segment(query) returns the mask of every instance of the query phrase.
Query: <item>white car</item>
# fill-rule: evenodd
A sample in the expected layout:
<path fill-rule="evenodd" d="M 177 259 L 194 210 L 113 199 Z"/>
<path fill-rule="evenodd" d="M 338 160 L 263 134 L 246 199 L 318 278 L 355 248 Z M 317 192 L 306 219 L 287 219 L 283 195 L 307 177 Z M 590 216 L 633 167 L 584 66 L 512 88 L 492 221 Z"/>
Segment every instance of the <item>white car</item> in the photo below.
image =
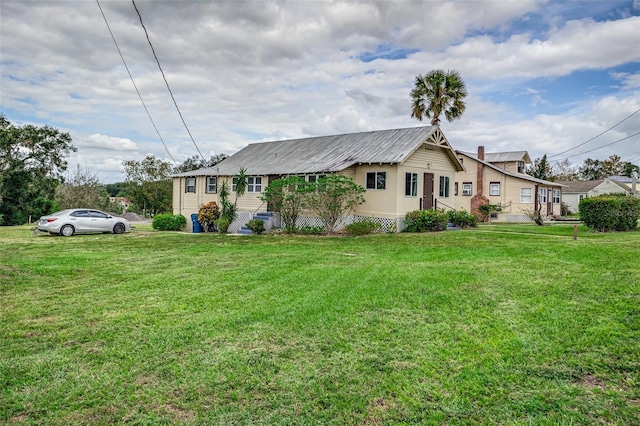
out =
<path fill-rule="evenodd" d="M 70 236 L 77 233 L 111 233 L 120 234 L 131 230 L 131 226 L 130 222 L 123 218 L 110 215 L 101 211 L 90 209 L 69 209 L 62 210 L 40 218 L 38 224 L 38 230 L 52 234 L 58 234 L 64 236 Z"/>

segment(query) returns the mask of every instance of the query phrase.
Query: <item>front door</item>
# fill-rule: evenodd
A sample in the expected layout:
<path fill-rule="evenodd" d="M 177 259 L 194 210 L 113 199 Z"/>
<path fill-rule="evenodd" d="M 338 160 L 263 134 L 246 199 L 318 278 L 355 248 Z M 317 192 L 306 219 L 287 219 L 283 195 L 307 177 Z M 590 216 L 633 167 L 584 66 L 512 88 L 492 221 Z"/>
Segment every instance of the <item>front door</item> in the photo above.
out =
<path fill-rule="evenodd" d="M 423 196 L 422 209 L 427 210 L 433 208 L 434 192 L 434 173 L 424 173 L 423 184 Z"/>

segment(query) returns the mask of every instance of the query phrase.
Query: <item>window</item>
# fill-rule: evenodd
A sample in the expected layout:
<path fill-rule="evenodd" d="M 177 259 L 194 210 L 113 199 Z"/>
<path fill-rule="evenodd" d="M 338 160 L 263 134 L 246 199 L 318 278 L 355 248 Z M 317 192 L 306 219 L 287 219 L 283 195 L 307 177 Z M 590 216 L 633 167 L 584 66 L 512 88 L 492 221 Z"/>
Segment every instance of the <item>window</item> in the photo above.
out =
<path fill-rule="evenodd" d="M 313 183 L 320 179 L 324 177 L 326 177 L 327 176 L 322 174 L 320 175 L 308 175 L 306 178 L 306 179 L 309 183 Z"/>
<path fill-rule="evenodd" d="M 560 204 L 561 202 L 561 191 L 559 190 L 555 190 L 554 188 L 553 193 L 553 203 L 556 204 Z"/>
<path fill-rule="evenodd" d="M 530 188 L 521 188 L 521 190 L 520 199 L 521 203 L 532 203 L 532 189 Z"/>
<path fill-rule="evenodd" d="M 366 189 L 386 189 L 386 172 L 366 172 Z"/>
<path fill-rule="evenodd" d="M 251 176 L 247 178 L 247 193 L 260 193 L 262 190 L 262 177 L 255 176 Z"/>
<path fill-rule="evenodd" d="M 416 197 L 418 192 L 418 173 L 413 173 L 407 172 L 405 182 L 405 196 Z"/>
<path fill-rule="evenodd" d="M 237 177 L 233 177 L 232 182 L 232 192 L 236 192 L 238 179 Z"/>
<path fill-rule="evenodd" d="M 185 192 L 188 193 L 195 193 L 196 183 L 196 178 L 194 177 L 187 177 L 185 180 Z"/>
<path fill-rule="evenodd" d="M 499 196 L 500 194 L 500 182 L 491 182 L 490 185 L 490 191 L 489 195 L 492 196 Z"/>
<path fill-rule="evenodd" d="M 100 218 L 106 219 L 109 218 L 109 215 L 105 213 L 97 211 L 91 211 L 90 213 L 91 217 Z"/>
<path fill-rule="evenodd" d="M 450 178 L 445 176 L 440 176 L 439 183 L 440 183 L 439 188 L 439 196 L 445 198 L 449 197 Z"/>
<path fill-rule="evenodd" d="M 217 193 L 217 177 L 215 176 L 211 176 L 207 177 L 207 188 L 206 192 L 209 193 Z"/>
<path fill-rule="evenodd" d="M 69 216 L 76 217 L 90 217 L 90 215 L 89 211 L 85 210 L 82 210 L 74 212 Z"/>
<path fill-rule="evenodd" d="M 540 188 L 539 191 L 539 202 L 542 203 L 546 203 L 547 201 L 547 189 L 545 188 Z"/>
<path fill-rule="evenodd" d="M 465 196 L 471 196 L 472 194 L 472 183 L 470 182 L 464 182 L 462 185 L 462 195 Z"/>
<path fill-rule="evenodd" d="M 525 165 L 524 161 L 518 161 L 517 164 L 518 172 L 521 173 L 525 173 Z"/>
<path fill-rule="evenodd" d="M 454 185 L 454 195 L 457 196 L 459 191 L 458 190 L 458 182 L 455 182 Z"/>

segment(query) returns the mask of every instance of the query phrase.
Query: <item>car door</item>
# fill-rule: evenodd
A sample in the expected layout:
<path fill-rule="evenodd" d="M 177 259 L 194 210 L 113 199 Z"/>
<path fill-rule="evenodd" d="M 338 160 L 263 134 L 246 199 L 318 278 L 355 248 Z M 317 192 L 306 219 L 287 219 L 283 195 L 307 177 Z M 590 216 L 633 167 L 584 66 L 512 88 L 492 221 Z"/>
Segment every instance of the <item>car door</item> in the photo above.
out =
<path fill-rule="evenodd" d="M 113 227 L 113 220 L 110 216 L 105 213 L 98 211 L 92 210 L 91 212 L 90 210 L 92 227 L 92 232 L 108 232 L 112 231 Z"/>
<path fill-rule="evenodd" d="M 92 226 L 92 218 L 88 210 L 77 210 L 69 215 L 69 221 L 73 226 L 76 233 L 84 233 L 91 232 Z"/>

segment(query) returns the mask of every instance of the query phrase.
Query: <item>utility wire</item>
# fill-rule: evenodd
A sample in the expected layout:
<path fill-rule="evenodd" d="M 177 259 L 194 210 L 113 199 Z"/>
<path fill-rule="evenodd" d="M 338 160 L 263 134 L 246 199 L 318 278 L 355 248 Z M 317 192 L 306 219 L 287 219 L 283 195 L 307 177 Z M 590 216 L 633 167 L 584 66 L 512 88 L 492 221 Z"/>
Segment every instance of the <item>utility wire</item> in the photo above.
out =
<path fill-rule="evenodd" d="M 202 154 L 191 133 L 188 127 L 178 106 L 172 91 L 167 80 L 153 46 L 150 39 L 146 28 L 144 24 L 140 13 L 136 5 L 134 0 L 132 0 L 133 5 L 138 15 L 141 24 L 144 30 L 148 43 L 150 46 L 159 69 L 178 113 L 188 134 L 192 141 L 202 160 L 206 162 L 206 160 Z"/>
<path fill-rule="evenodd" d="M 609 128 L 601 133 L 584 142 L 569 149 L 553 155 L 549 156 L 549 158 L 551 158 L 559 156 L 565 153 L 573 150 L 579 147 L 584 145 L 589 142 L 601 136 L 621 124 L 628 119 L 639 112 L 640 112 L 640 108 L 613 126 Z M 575 155 L 579 155 L 581 154 L 577 154 Z M 608 145 L 603 145 L 606 146 Z M 591 151 L 586 151 L 589 152 Z M 566 157 L 569 158 L 571 157 Z"/>
<path fill-rule="evenodd" d="M 176 166 L 178 165 L 176 161 L 171 154 L 165 142 L 159 132 L 141 95 L 134 80 L 116 40 L 105 15 L 98 0 L 95 0 L 100 10 L 106 25 L 114 43 L 119 54 L 135 89 L 142 104 L 156 132 L 164 147 L 166 152 Z"/>
<path fill-rule="evenodd" d="M 580 153 L 565 157 L 564 159 L 566 159 L 585 154 L 605 147 L 618 143 L 631 138 L 635 136 L 640 135 L 640 132 L 637 132 L 631 135 L 617 140 L 590 150 L 585 151 Z M 555 160 L 553 162 L 563 161 L 561 160 Z"/>

